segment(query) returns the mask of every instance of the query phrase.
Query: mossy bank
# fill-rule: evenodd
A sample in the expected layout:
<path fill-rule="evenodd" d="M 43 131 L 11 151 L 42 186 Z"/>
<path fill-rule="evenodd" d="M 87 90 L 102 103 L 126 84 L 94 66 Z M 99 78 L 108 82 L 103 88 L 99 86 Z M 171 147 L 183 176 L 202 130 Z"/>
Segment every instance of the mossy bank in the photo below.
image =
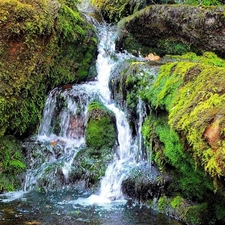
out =
<path fill-rule="evenodd" d="M 13 135 L 13 138 L 23 138 L 35 132 L 40 121 L 43 108 L 47 92 L 59 85 L 69 83 L 75 83 L 89 79 L 89 70 L 94 58 L 96 49 L 96 37 L 93 27 L 87 23 L 77 9 L 77 1 L 63 0 L 32 1 L 22 0 L 4 0 L 0 2 L 0 27 L 1 31 L 0 38 L 0 108 L 1 115 L 0 122 L 0 136 L 4 139 L 4 135 Z M 3 191 L 8 189 L 2 186 Z"/>

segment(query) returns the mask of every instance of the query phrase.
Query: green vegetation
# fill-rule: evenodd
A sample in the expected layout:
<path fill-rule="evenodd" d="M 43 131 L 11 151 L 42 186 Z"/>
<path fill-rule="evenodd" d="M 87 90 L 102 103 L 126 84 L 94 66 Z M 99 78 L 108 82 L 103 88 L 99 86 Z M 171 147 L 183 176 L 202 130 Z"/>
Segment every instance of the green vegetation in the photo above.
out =
<path fill-rule="evenodd" d="M 88 147 L 92 149 L 93 153 L 97 155 L 101 154 L 101 150 L 103 149 L 107 149 L 111 151 L 111 148 L 116 144 L 116 140 L 117 134 L 115 122 L 116 122 L 114 114 L 110 111 L 101 103 L 97 101 L 93 101 L 93 102 L 89 104 L 88 111 L 88 118 L 85 137 L 86 137 L 86 142 Z"/>
<path fill-rule="evenodd" d="M 24 171 L 25 167 L 25 163 L 19 150 L 20 148 L 20 144 L 11 136 L 6 136 L 8 137 L 0 138 L 0 193 L 6 191 L 12 191 L 17 187 L 19 187 L 19 181 L 17 175 L 23 171 Z"/>
<path fill-rule="evenodd" d="M 142 1 L 138 1 L 122 0 L 118 1 L 106 0 L 91 0 L 92 4 L 99 9 L 102 13 L 104 18 L 109 21 L 112 22 L 117 22 L 124 17 L 125 17 L 134 13 L 144 6 L 146 2 Z"/>
<path fill-rule="evenodd" d="M 125 0 L 91 0 L 91 2 L 94 6 L 100 10 L 104 18 L 108 21 L 113 22 L 117 22 L 121 20 L 122 18 L 126 17 L 135 13 L 139 10 L 147 6 L 147 5 L 164 4 L 181 4 L 196 5 L 211 6 L 215 6 L 224 4 L 225 2 L 224 0 L 171 0 L 157 0 L 147 1 L 141 0 L 137 1 Z M 176 43 L 178 44 L 176 47 L 175 51 L 179 51 L 179 52 L 183 51 L 185 46 L 185 53 L 186 51 L 186 46 L 181 43 L 180 44 Z M 169 46 L 167 47 L 172 51 L 173 51 L 172 46 Z M 173 46 L 173 41 L 171 41 L 171 43 Z"/>
<path fill-rule="evenodd" d="M 184 4 L 197 5 L 203 5 L 207 6 L 216 5 L 220 5 L 224 4 L 224 0 L 184 0 L 182 1 Z"/>
<path fill-rule="evenodd" d="M 96 49 L 96 40 L 93 27 L 87 23 L 78 11 L 76 5 L 78 1 L 68 0 L 61 0 L 53 2 L 49 0 L 35 0 L 31 1 L 25 0 L 2 0 L 0 3 L 0 28 L 1 32 L 0 39 L 0 116 L 0 137 L 4 137 L 4 135 L 12 134 L 16 137 L 22 138 L 34 133 L 36 131 L 42 115 L 42 111 L 45 101 L 47 93 L 56 86 L 68 83 L 73 83 L 83 81 L 89 78 L 89 69 L 94 57 Z"/>
<path fill-rule="evenodd" d="M 189 53 L 180 57 L 176 56 L 169 57 L 177 61 L 168 63 L 160 67 L 157 77 L 153 84 L 147 85 L 143 88 L 141 97 L 150 104 L 152 110 L 150 115 L 145 120 L 142 130 L 146 145 L 152 150 L 152 159 L 162 172 L 170 172 L 173 176 L 173 180 L 169 185 L 165 193 L 166 196 L 174 196 L 173 200 L 168 200 L 165 196 L 160 199 L 158 203 L 159 209 L 163 212 L 173 209 L 190 224 L 196 224 L 213 223 L 219 220 L 224 221 L 224 214 L 221 212 L 224 192 L 225 188 L 223 184 L 224 175 L 224 123 L 224 114 L 225 94 L 224 87 L 225 61 L 217 57 L 214 53 L 207 52 L 202 56 L 197 56 L 193 53 Z M 181 198 L 186 198 L 199 203 L 196 205 L 186 206 L 184 211 L 178 211 L 179 205 Z"/>
<path fill-rule="evenodd" d="M 168 215 L 176 217 L 179 216 L 186 224 L 195 225 L 207 224 L 211 224 L 209 217 L 210 214 L 208 210 L 208 206 L 206 203 L 200 204 L 191 204 L 186 200 L 180 196 L 179 195 L 173 198 L 172 198 L 164 196 L 160 197 L 158 201 L 158 208 L 161 213 L 164 213 Z"/>
<path fill-rule="evenodd" d="M 176 132 L 172 130 L 168 124 L 167 117 L 164 115 L 159 115 L 157 116 L 151 115 L 146 120 L 143 126 L 143 133 L 145 141 L 147 145 L 151 144 L 152 149 L 153 153 L 153 162 L 156 163 L 161 171 L 164 172 L 172 171 L 174 177 L 173 181 L 168 188 L 168 193 L 170 196 L 172 192 L 181 192 L 183 196 L 189 199 L 196 200 L 202 200 L 206 198 L 207 190 L 213 192 L 213 184 L 209 177 L 205 175 L 203 170 L 196 166 L 194 159 L 191 157 L 190 153 L 186 150 L 184 145 Z"/>
<path fill-rule="evenodd" d="M 156 81 L 146 94 L 147 99 L 149 99 L 150 103 L 155 109 L 166 110 L 169 114 L 169 125 L 176 131 L 183 134 L 187 139 L 189 145 L 192 149 L 192 154 L 199 164 L 204 166 L 205 170 L 214 178 L 220 177 L 225 175 L 223 165 L 224 156 L 223 149 L 224 143 L 223 139 L 224 121 L 224 111 L 223 109 L 225 101 L 224 92 L 224 83 L 223 79 L 225 71 L 224 66 L 223 68 L 224 62 L 213 54 L 207 53 L 202 57 L 191 57 L 192 62 L 187 62 L 188 55 L 182 56 L 187 61 L 170 63 L 160 68 L 159 75 Z M 216 128 L 220 132 L 216 135 L 208 137 L 207 130 L 211 128 L 214 132 Z"/>
<path fill-rule="evenodd" d="M 19 1 L 15 0 L 4 0 L 0 2 L 0 28 L 2 32 L 0 39 L 1 52 L 0 59 L 0 80 L 1 78 L 0 107 L 1 116 L 0 125 L 0 134 L 11 133 L 22 135 L 27 132 L 31 133 L 35 131 L 37 125 L 41 117 L 41 112 L 43 107 L 47 92 L 54 87 L 61 84 L 71 82 L 76 82 L 87 79 L 90 65 L 95 48 L 96 42 L 93 38 L 93 30 L 91 26 L 87 24 L 78 12 L 76 8 L 70 8 L 67 4 L 71 1 L 62 1 L 52 4 L 51 1 L 32 1 L 32 3 L 24 0 Z"/>

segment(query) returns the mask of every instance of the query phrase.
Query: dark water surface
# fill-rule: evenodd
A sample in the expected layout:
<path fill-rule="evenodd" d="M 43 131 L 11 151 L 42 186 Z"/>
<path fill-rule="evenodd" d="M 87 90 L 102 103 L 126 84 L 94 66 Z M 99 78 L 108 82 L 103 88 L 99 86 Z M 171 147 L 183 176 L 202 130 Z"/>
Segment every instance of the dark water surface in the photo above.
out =
<path fill-rule="evenodd" d="M 99 206 L 94 204 L 90 205 L 79 203 L 80 202 L 75 200 L 78 199 L 78 195 L 70 192 L 64 192 L 44 193 L 32 192 L 26 194 L 19 199 L 9 202 L 0 202 L 0 225 L 74 225 L 182 225 L 181 223 L 149 209 L 145 206 L 141 206 L 130 202 L 113 202 Z"/>

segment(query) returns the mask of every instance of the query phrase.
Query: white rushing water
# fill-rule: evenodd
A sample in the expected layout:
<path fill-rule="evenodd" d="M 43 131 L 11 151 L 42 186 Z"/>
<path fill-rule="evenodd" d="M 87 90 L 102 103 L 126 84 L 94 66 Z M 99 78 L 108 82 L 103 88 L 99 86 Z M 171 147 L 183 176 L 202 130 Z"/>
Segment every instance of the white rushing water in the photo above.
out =
<path fill-rule="evenodd" d="M 49 150 L 51 154 L 46 159 L 40 166 L 36 166 L 35 159 L 31 168 L 27 171 L 26 178 L 24 185 L 24 190 L 29 191 L 38 186 L 38 179 L 42 179 L 47 171 L 55 165 L 60 165 L 65 180 L 68 180 L 71 166 L 75 157 L 79 150 L 85 143 L 85 138 L 84 129 L 86 122 L 87 110 L 89 102 L 97 97 L 108 109 L 114 112 L 116 118 L 116 122 L 118 133 L 118 147 L 113 160 L 109 165 L 104 176 L 101 181 L 100 189 L 98 195 L 93 195 L 86 199 L 81 198 L 75 201 L 74 204 L 103 204 L 111 202 L 113 200 L 123 200 L 123 195 L 121 189 L 121 183 L 127 177 L 130 167 L 136 163 L 137 155 L 141 146 L 140 139 L 139 146 L 131 146 L 135 144 L 138 145 L 137 141 L 133 140 L 127 119 L 126 114 L 119 108 L 113 102 L 108 84 L 112 70 L 120 62 L 134 56 L 124 53 L 115 53 L 116 27 L 103 23 L 97 26 L 99 42 L 98 47 L 98 55 L 96 63 L 97 75 L 95 81 L 90 82 L 83 84 L 75 85 L 68 88 L 57 88 L 51 91 L 46 102 L 43 114 L 42 122 L 39 129 L 37 140 L 43 145 L 50 144 Z M 64 153 L 59 158 L 54 148 L 58 144 L 64 148 Z M 140 116 L 139 123 L 144 122 Z M 141 102 L 138 110 L 141 110 Z"/>
<path fill-rule="evenodd" d="M 128 58 L 133 57 L 127 54 L 115 54 L 115 40 L 116 36 L 115 27 L 110 26 L 106 24 L 104 24 L 98 27 L 99 33 L 98 55 L 96 64 L 97 70 L 97 78 L 95 86 L 99 94 L 101 100 L 106 107 L 112 111 L 113 111 L 116 117 L 116 122 L 118 133 L 118 141 L 119 145 L 113 161 L 109 165 L 104 176 L 101 181 L 101 186 L 98 195 L 93 195 L 86 199 L 80 198 L 73 203 L 82 205 L 89 204 L 106 204 L 112 202 L 110 200 L 123 199 L 123 195 L 121 189 L 121 184 L 127 174 L 126 170 L 128 170 L 129 164 L 134 164 L 134 154 L 131 153 L 132 138 L 131 133 L 127 119 L 125 113 L 114 104 L 111 98 L 108 84 L 112 69 L 116 66 L 119 61 Z"/>

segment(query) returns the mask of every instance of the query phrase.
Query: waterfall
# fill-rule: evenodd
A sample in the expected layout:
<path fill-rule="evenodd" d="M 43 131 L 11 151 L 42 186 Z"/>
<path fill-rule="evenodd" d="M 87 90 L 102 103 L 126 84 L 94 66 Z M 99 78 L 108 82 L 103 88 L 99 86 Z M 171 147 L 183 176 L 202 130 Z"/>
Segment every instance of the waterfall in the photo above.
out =
<path fill-rule="evenodd" d="M 137 109 L 139 115 L 138 134 L 136 140 L 132 137 L 126 114 L 113 102 L 108 84 L 113 67 L 116 67 L 121 61 L 135 57 L 125 53 L 115 53 L 116 27 L 103 23 L 96 26 L 99 41 L 98 46 L 98 56 L 96 62 L 97 76 L 95 80 L 83 84 L 71 85 L 66 85 L 60 88 L 56 88 L 50 92 L 44 108 L 42 122 L 41 122 L 37 138 L 39 149 L 37 154 L 41 155 L 41 159 L 31 155 L 30 169 L 28 169 L 24 186 L 24 190 L 31 190 L 39 187 L 39 183 L 44 181 L 47 190 L 55 188 L 59 182 L 66 184 L 69 182 L 69 174 L 74 160 L 79 151 L 85 147 L 85 130 L 88 108 L 88 104 L 94 99 L 98 99 L 111 111 L 115 113 L 118 136 L 118 146 L 112 161 L 107 168 L 105 174 L 100 183 L 100 189 L 96 199 L 104 199 L 108 200 L 123 199 L 121 188 L 122 181 L 126 178 L 131 167 L 137 163 L 137 159 L 139 160 L 143 158 L 143 153 L 141 153 L 142 145 L 141 129 L 143 121 L 145 115 L 142 101 L 140 99 Z M 138 154 L 142 156 L 137 157 Z"/>

